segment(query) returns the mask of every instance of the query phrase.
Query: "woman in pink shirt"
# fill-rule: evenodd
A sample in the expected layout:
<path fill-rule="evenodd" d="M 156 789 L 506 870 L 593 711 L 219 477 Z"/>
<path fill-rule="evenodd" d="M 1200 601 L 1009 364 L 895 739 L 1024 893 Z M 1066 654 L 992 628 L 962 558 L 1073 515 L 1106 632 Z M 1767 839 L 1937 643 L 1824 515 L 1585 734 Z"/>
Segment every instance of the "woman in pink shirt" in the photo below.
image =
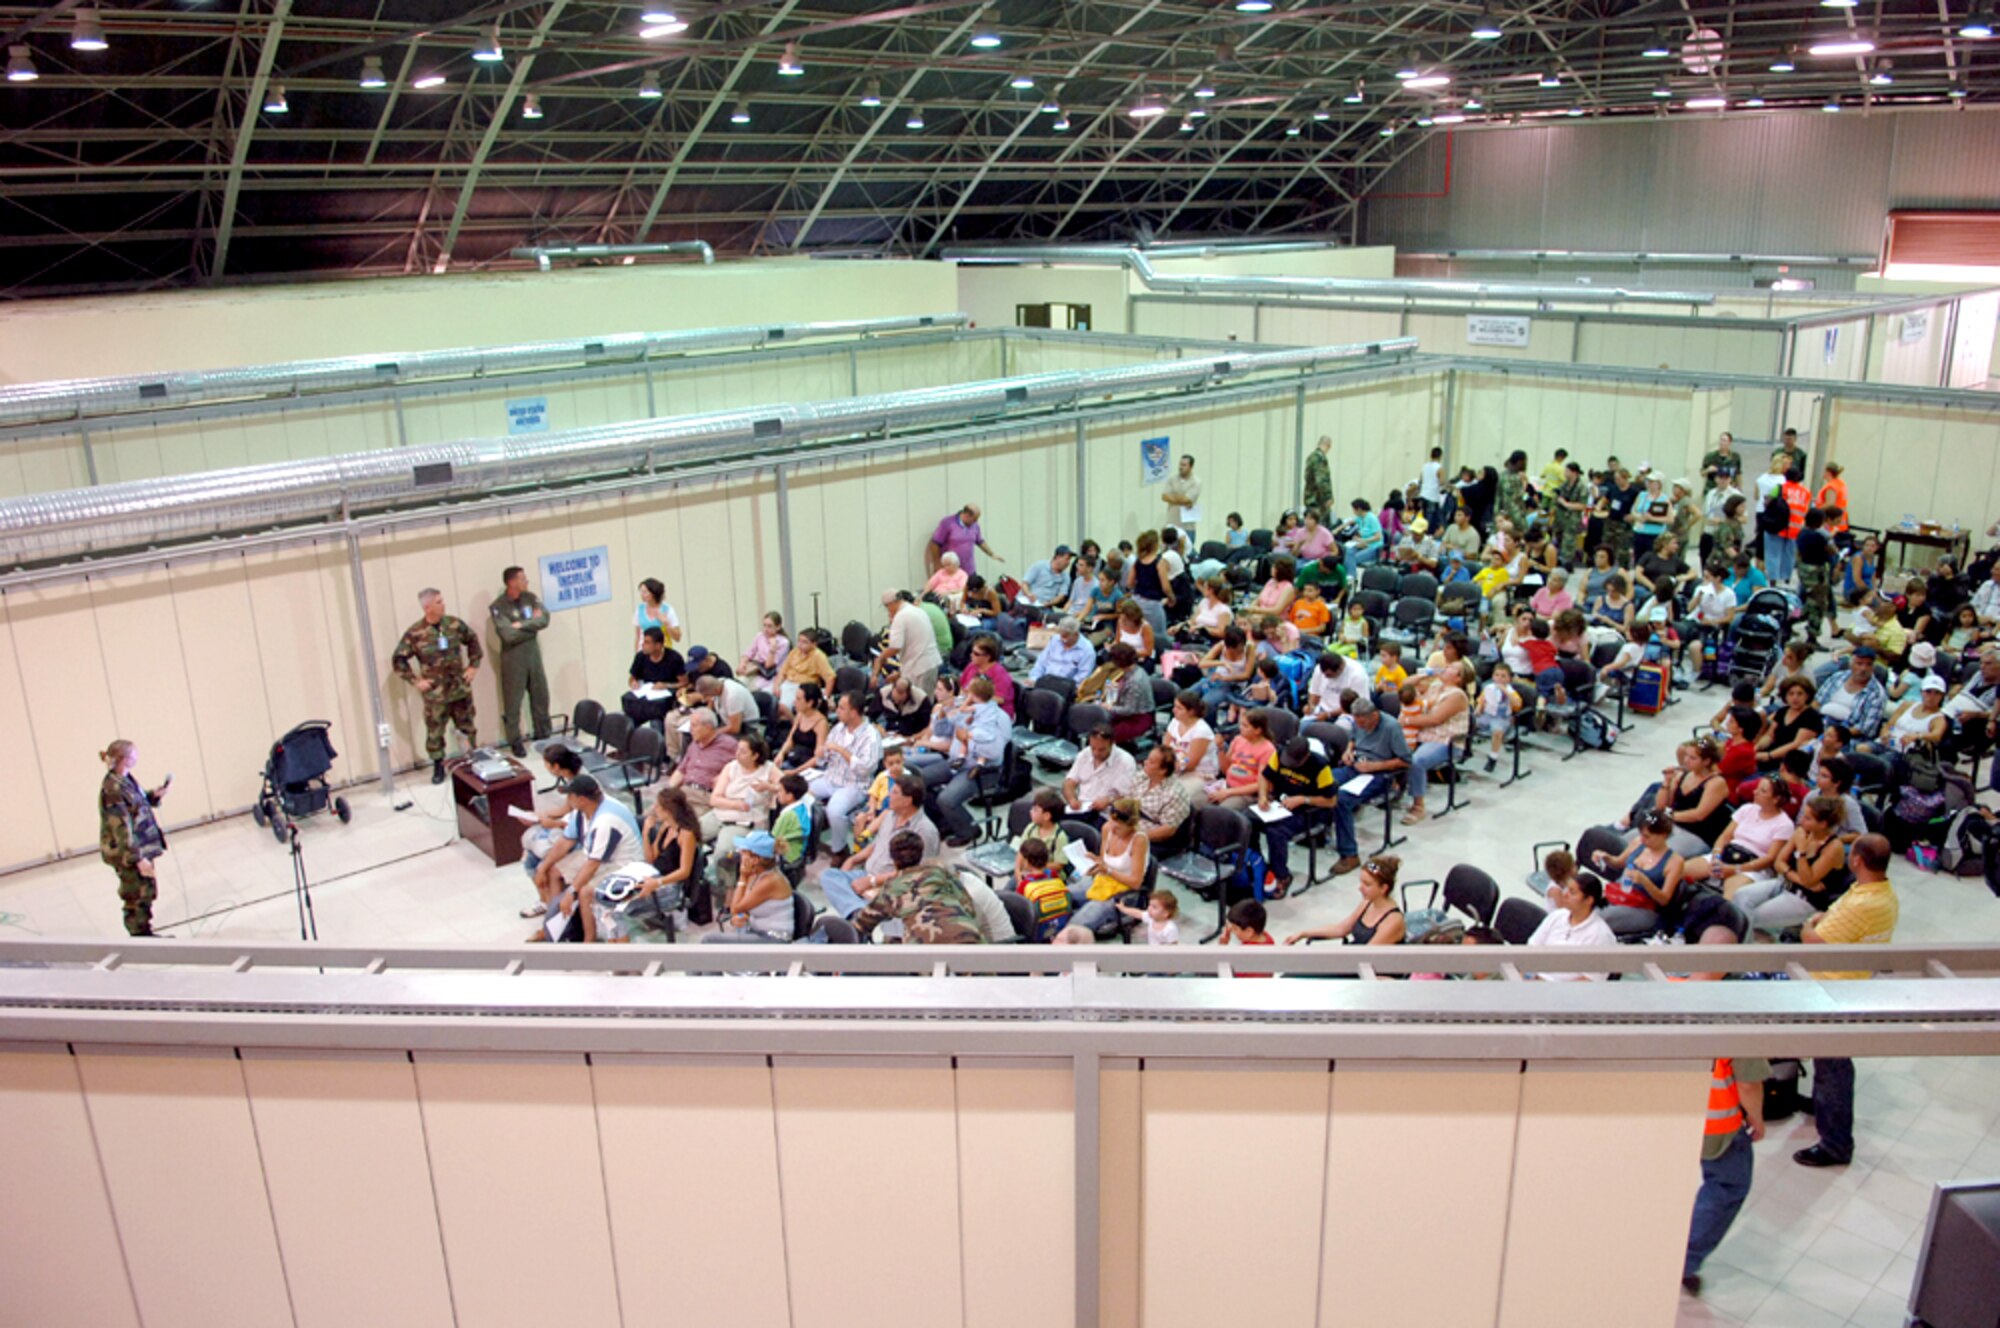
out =
<path fill-rule="evenodd" d="M 1260 590 L 1254 606 L 1261 613 L 1282 617 L 1296 596 L 1295 576 L 1297 564 L 1291 557 L 1281 556 L 1273 559 L 1270 578 Z"/>
<path fill-rule="evenodd" d="M 1548 573 L 1546 583 L 1537 590 L 1529 601 L 1537 616 L 1553 619 L 1566 610 L 1574 606 L 1574 598 L 1567 589 L 1567 573 L 1559 568 Z"/>
<path fill-rule="evenodd" d="M 1301 525 L 1285 537 L 1284 544 L 1300 563 L 1316 562 L 1328 556 L 1333 546 L 1332 532 L 1321 524 L 1317 515 L 1308 510 Z"/>
<path fill-rule="evenodd" d="M 945 552 L 941 556 L 939 569 L 930 577 L 925 586 L 925 592 L 938 594 L 946 598 L 955 608 L 960 601 L 967 584 L 969 574 L 961 567 L 959 558 L 955 553 Z"/>
<path fill-rule="evenodd" d="M 1012 719 L 1015 715 L 1016 694 L 1013 678 L 1000 663 L 1001 648 L 997 638 L 987 633 L 974 637 L 969 662 L 959 678 L 960 695 L 966 694 L 973 677 L 986 676 L 992 681 L 995 691 L 995 700 Z"/>
<path fill-rule="evenodd" d="M 1212 804 L 1240 810 L 1257 796 L 1260 775 L 1276 752 L 1261 715 L 1253 710 L 1244 712 L 1238 734 L 1230 743 L 1221 767 L 1222 779 L 1209 783 L 1205 793 Z"/>

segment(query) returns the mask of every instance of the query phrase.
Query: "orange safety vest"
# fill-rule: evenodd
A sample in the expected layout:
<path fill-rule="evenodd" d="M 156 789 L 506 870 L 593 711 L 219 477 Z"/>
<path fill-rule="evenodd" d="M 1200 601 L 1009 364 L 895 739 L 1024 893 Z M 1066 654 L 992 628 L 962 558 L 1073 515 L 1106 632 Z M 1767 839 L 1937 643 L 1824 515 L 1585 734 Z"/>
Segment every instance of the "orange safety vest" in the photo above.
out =
<path fill-rule="evenodd" d="M 1802 484 L 1796 484 L 1787 481 L 1780 492 L 1788 508 L 1789 522 L 1783 537 L 1795 540 L 1803 527 L 1806 513 L 1812 504 L 1812 492 Z"/>
<path fill-rule="evenodd" d="M 1724 1057 L 1716 1059 L 1713 1064 L 1704 1132 L 1706 1136 L 1732 1135 L 1743 1129 L 1745 1124 L 1738 1087 L 1733 1068 L 1733 1059 Z"/>
<path fill-rule="evenodd" d="M 1848 499 L 1846 482 L 1840 478 L 1834 478 L 1826 481 L 1819 491 L 1816 502 L 1819 507 L 1837 507 L 1842 515 L 1829 521 L 1825 529 L 1829 535 L 1848 529 L 1847 509 Z"/>

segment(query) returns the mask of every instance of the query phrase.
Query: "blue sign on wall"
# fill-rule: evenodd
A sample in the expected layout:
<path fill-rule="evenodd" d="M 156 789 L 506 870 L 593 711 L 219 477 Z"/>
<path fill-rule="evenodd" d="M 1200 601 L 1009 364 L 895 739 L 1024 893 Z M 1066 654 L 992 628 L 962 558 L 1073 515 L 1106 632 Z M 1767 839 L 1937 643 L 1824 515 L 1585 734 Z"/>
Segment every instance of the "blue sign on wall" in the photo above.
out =
<path fill-rule="evenodd" d="M 547 396 L 538 397 L 509 400 L 505 403 L 509 436 L 548 431 L 549 426 L 549 411 Z"/>
<path fill-rule="evenodd" d="M 542 599 L 544 605 L 551 613 L 609 601 L 612 597 L 608 545 L 590 549 L 541 557 L 539 561 Z"/>
<path fill-rule="evenodd" d="M 1170 452 L 1170 438 L 1166 436 L 1141 439 L 1142 483 L 1147 485 L 1164 482 L 1167 477 Z"/>

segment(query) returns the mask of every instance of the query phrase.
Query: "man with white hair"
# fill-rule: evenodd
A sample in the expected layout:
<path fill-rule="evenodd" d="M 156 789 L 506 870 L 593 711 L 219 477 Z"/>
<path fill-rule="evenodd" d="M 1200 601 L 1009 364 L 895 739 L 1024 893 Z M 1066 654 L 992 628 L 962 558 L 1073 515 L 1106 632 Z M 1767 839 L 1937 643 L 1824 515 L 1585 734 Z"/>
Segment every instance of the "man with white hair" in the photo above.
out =
<path fill-rule="evenodd" d="M 900 675 L 908 680 L 917 695 L 928 696 L 934 686 L 943 662 L 941 652 L 942 646 L 927 616 L 893 589 L 883 592 L 882 604 L 889 617 L 889 626 L 884 648 L 873 663 L 873 681 L 879 686 L 891 661 L 896 664 Z"/>
<path fill-rule="evenodd" d="M 422 695 L 426 754 L 433 764 L 432 783 L 444 782 L 445 727 L 448 720 L 462 734 L 468 747 L 477 746 L 472 685 L 485 654 L 477 634 L 463 621 L 445 612 L 441 591 L 425 587 L 418 596 L 423 616 L 404 633 L 391 659 L 391 671 L 403 677 Z"/>
<path fill-rule="evenodd" d="M 1089 642 L 1081 637 L 1079 621 L 1072 617 L 1064 617 L 1058 623 L 1055 638 L 1051 640 L 1035 661 L 1030 674 L 1030 686 L 1046 677 L 1066 678 L 1079 685 L 1095 667 L 1095 651 Z"/>

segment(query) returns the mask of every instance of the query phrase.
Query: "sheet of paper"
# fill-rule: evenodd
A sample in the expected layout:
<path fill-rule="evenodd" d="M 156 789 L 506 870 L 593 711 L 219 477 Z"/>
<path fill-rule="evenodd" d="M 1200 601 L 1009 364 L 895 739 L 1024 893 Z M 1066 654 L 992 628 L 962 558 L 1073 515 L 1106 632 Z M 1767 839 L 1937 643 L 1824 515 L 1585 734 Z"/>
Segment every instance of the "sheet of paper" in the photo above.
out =
<path fill-rule="evenodd" d="M 1179 519 L 1182 524 L 1189 525 L 1198 524 L 1201 518 L 1201 509 L 1199 505 L 1181 507 Z"/>
<path fill-rule="evenodd" d="M 1370 788 L 1374 777 L 1368 774 L 1360 774 L 1340 785 L 1342 791 L 1357 797 L 1364 796 Z"/>
<path fill-rule="evenodd" d="M 1268 823 L 1290 818 L 1292 814 L 1290 810 L 1277 802 L 1267 806 L 1252 805 L 1250 811 L 1260 819 Z"/>
<path fill-rule="evenodd" d="M 559 942 L 567 926 L 568 916 L 558 908 L 545 920 L 544 929 L 550 942 Z"/>
<path fill-rule="evenodd" d="M 975 628 L 979 626 L 981 621 L 976 615 L 961 613 L 954 615 L 957 622 L 966 627 Z"/>
<path fill-rule="evenodd" d="M 509 807 L 507 812 L 512 818 L 524 824 L 534 824 L 538 819 L 533 812 L 519 807 Z"/>
<path fill-rule="evenodd" d="M 1073 869 L 1081 874 L 1088 874 L 1095 870 L 1094 856 L 1083 843 L 1071 840 L 1066 849 L 1066 856 Z"/>

